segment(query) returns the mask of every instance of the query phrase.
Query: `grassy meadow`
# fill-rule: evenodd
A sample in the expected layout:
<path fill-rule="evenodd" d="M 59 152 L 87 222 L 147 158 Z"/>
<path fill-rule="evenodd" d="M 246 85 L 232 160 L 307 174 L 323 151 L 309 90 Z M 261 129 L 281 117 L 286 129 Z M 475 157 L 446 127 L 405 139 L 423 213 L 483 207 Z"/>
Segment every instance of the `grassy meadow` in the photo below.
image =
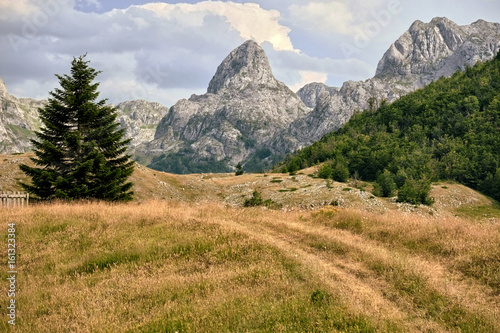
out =
<path fill-rule="evenodd" d="M 479 219 L 475 215 L 498 214 L 498 206 L 455 213 L 423 216 L 395 211 L 380 213 L 330 207 L 314 210 L 279 211 L 260 208 L 237 208 L 214 202 L 150 201 L 124 204 L 86 203 L 35 205 L 22 209 L 1 208 L 2 257 L 6 257 L 7 223 L 16 222 L 17 258 L 17 314 L 15 330 L 8 324 L 5 314 L 0 324 L 0 331 L 39 332 L 500 332 L 500 225 L 498 219 Z M 2 295 L 7 295 L 6 269 L 1 269 Z"/>

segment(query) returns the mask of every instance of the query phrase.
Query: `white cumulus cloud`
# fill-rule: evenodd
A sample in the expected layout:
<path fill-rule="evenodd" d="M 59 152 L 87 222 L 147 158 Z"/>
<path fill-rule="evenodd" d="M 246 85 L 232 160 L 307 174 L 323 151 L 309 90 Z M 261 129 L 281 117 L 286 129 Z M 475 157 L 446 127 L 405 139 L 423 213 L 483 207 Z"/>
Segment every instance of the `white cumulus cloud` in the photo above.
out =
<path fill-rule="evenodd" d="M 204 1 L 195 4 L 179 3 L 180 4 L 152 3 L 140 6 L 168 19 L 178 19 L 179 24 L 183 25 L 198 26 L 203 26 L 206 15 L 219 15 L 225 18 L 232 28 L 236 30 L 242 39 L 246 40 L 251 39 L 259 43 L 266 41 L 271 42 L 276 50 L 294 50 L 292 43 L 289 36 L 290 29 L 280 24 L 279 21 L 281 14 L 276 10 L 266 10 L 254 3 L 240 3 L 217 1 Z"/>

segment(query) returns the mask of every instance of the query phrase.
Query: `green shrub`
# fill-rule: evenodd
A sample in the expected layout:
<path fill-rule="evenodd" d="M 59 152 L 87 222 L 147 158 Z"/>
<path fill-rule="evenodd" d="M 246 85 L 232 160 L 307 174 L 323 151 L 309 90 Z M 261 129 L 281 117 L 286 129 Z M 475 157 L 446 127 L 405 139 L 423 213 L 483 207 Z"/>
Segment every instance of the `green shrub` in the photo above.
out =
<path fill-rule="evenodd" d="M 407 174 L 404 169 L 399 169 L 393 179 L 397 187 L 397 188 L 401 188 L 404 184 L 405 182 L 408 178 Z"/>
<path fill-rule="evenodd" d="M 236 169 L 235 176 L 243 175 L 244 173 L 244 172 L 241 162 L 240 162 L 236 165 Z"/>
<path fill-rule="evenodd" d="M 393 175 L 387 170 L 384 170 L 384 172 L 380 174 L 377 178 L 377 180 L 374 184 L 374 189 L 373 194 L 374 194 L 381 197 L 392 197 L 396 189 L 396 184 L 393 179 Z"/>
<path fill-rule="evenodd" d="M 412 179 L 408 179 L 400 189 L 399 188 L 397 202 L 405 202 L 417 205 L 418 204 L 431 205 L 435 200 L 429 196 L 431 188 L 429 181 L 425 179 L 417 180 Z"/>
<path fill-rule="evenodd" d="M 276 203 L 272 200 L 271 199 L 263 200 L 261 194 L 256 190 L 252 193 L 252 198 L 246 199 L 244 202 L 244 207 L 267 206 L 265 207 L 276 209 L 281 208 L 281 205 Z"/>
<path fill-rule="evenodd" d="M 252 195 L 252 198 L 248 199 L 246 199 L 244 203 L 244 207 L 250 207 L 263 205 L 263 200 L 260 193 L 256 190 L 255 190 Z"/>
<path fill-rule="evenodd" d="M 331 178 L 333 173 L 333 169 L 331 163 L 327 162 L 320 167 L 318 171 L 318 177 L 323 179 L 327 179 Z"/>
<path fill-rule="evenodd" d="M 332 179 L 339 182 L 344 182 L 344 183 L 348 181 L 350 175 L 348 167 L 343 163 L 338 161 L 332 171 Z"/>

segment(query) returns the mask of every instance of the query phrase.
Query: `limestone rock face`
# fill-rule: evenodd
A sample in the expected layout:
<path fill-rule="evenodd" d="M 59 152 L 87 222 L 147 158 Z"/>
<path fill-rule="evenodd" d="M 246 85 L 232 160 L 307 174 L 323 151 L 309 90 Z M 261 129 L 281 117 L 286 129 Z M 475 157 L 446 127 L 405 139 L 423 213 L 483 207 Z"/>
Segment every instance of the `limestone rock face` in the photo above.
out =
<path fill-rule="evenodd" d="M 9 94 L 6 85 L 0 77 L 0 153 L 4 153 L 8 154 L 25 152 L 33 148 L 30 139 L 34 138 L 34 131 L 40 129 L 40 121 L 38 117 L 38 108 L 44 106 L 47 101 L 39 101 L 27 98 L 17 98 Z"/>
<path fill-rule="evenodd" d="M 260 46 L 256 42 L 249 40 L 231 52 L 218 67 L 214 76 L 208 85 L 207 93 L 217 94 L 224 89 L 237 90 L 241 91 L 258 85 L 270 88 L 278 88 L 280 84 L 273 75 L 267 56 Z"/>
<path fill-rule="evenodd" d="M 224 161 L 229 168 L 244 160 L 267 140 L 271 139 L 276 132 L 287 128 L 290 123 L 312 111 L 288 87 L 273 76 L 267 56 L 261 47 L 253 41 L 247 41 L 228 55 L 219 66 L 204 95 L 193 95 L 188 99 L 179 100 L 161 121 L 155 133 L 155 140 L 141 148 L 144 154 L 153 155 L 175 153 L 181 151 L 189 151 L 191 160 L 210 158 L 219 161 Z"/>
<path fill-rule="evenodd" d="M 451 76 L 456 70 L 463 70 L 468 66 L 472 66 L 478 61 L 484 61 L 493 58 L 500 49 L 500 24 L 487 22 L 483 20 L 479 20 L 469 25 L 460 26 L 446 18 L 434 18 L 429 24 L 418 21 L 414 22 L 409 29 L 395 42 L 391 46 L 377 65 L 376 77 L 384 78 L 396 78 L 416 82 L 420 87 L 443 76 Z"/>
<path fill-rule="evenodd" d="M 303 87 L 297 91 L 297 94 L 302 101 L 310 108 L 314 108 L 319 100 L 323 97 L 322 94 L 326 93 L 330 96 L 338 92 L 340 88 L 326 86 L 325 84 L 315 82 L 307 84 Z"/>
<path fill-rule="evenodd" d="M 167 114 L 169 109 L 159 103 L 144 101 L 146 100 L 136 100 L 123 102 L 117 105 L 118 115 L 117 120 L 120 124 L 120 128 L 125 129 L 125 138 L 131 139 L 129 146 L 131 151 L 141 144 L 152 141 L 154 138 L 157 126 L 162 118 Z"/>

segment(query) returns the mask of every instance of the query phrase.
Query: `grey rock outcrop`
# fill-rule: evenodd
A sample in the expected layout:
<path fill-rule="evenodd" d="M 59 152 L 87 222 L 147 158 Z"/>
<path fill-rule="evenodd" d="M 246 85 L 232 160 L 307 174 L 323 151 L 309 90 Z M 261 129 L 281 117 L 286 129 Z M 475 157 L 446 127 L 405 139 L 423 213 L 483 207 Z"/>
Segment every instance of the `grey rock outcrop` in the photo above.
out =
<path fill-rule="evenodd" d="M 305 104 L 307 107 L 314 108 L 321 98 L 324 98 L 324 92 L 329 96 L 339 92 L 339 88 L 334 87 L 330 87 L 322 83 L 313 82 L 306 85 L 300 89 L 296 93 L 299 97 Z"/>
<path fill-rule="evenodd" d="M 40 121 L 38 117 L 38 108 L 44 106 L 46 101 L 39 101 L 27 98 L 17 98 L 9 94 L 6 85 L 0 77 L 0 153 L 7 153 L 7 154 L 24 152 L 30 150 L 32 146 L 30 139 L 34 139 L 34 131 L 40 129 Z"/>
<path fill-rule="evenodd" d="M 487 22 L 483 20 L 479 20 L 469 25 L 460 26 L 446 18 L 435 18 L 428 24 L 418 21 L 414 22 L 411 26 L 388 50 L 378 64 L 375 78 L 381 78 L 398 79 L 407 81 L 421 87 L 443 76 L 450 76 L 458 70 L 463 70 L 468 66 L 473 66 L 478 61 L 484 61 L 493 58 L 498 52 L 500 48 L 500 24 Z"/>
<path fill-rule="evenodd" d="M 8 97 L 8 93 L 7 88 L 1 77 L 0 80 L 0 98 L 6 98 Z"/>
<path fill-rule="evenodd" d="M 253 41 L 247 41 L 229 54 L 219 66 L 204 95 L 193 95 L 188 99 L 179 100 L 161 121 L 157 129 L 154 141 L 141 148 L 145 154 L 175 153 L 182 149 L 192 151 L 191 158 L 195 160 L 201 158 L 213 158 L 217 161 L 227 161 L 228 166 L 233 167 L 239 162 L 244 160 L 278 131 L 287 128 L 290 123 L 311 111 L 288 87 L 274 77 L 266 55 L 262 48 Z"/>
<path fill-rule="evenodd" d="M 138 146 L 144 143 L 152 141 L 158 125 L 161 120 L 168 112 L 169 108 L 164 106 L 159 103 L 142 100 L 136 100 L 123 102 L 117 105 L 118 115 L 117 120 L 119 123 L 121 128 L 125 129 L 125 138 L 131 139 L 129 146 L 131 152 Z"/>

